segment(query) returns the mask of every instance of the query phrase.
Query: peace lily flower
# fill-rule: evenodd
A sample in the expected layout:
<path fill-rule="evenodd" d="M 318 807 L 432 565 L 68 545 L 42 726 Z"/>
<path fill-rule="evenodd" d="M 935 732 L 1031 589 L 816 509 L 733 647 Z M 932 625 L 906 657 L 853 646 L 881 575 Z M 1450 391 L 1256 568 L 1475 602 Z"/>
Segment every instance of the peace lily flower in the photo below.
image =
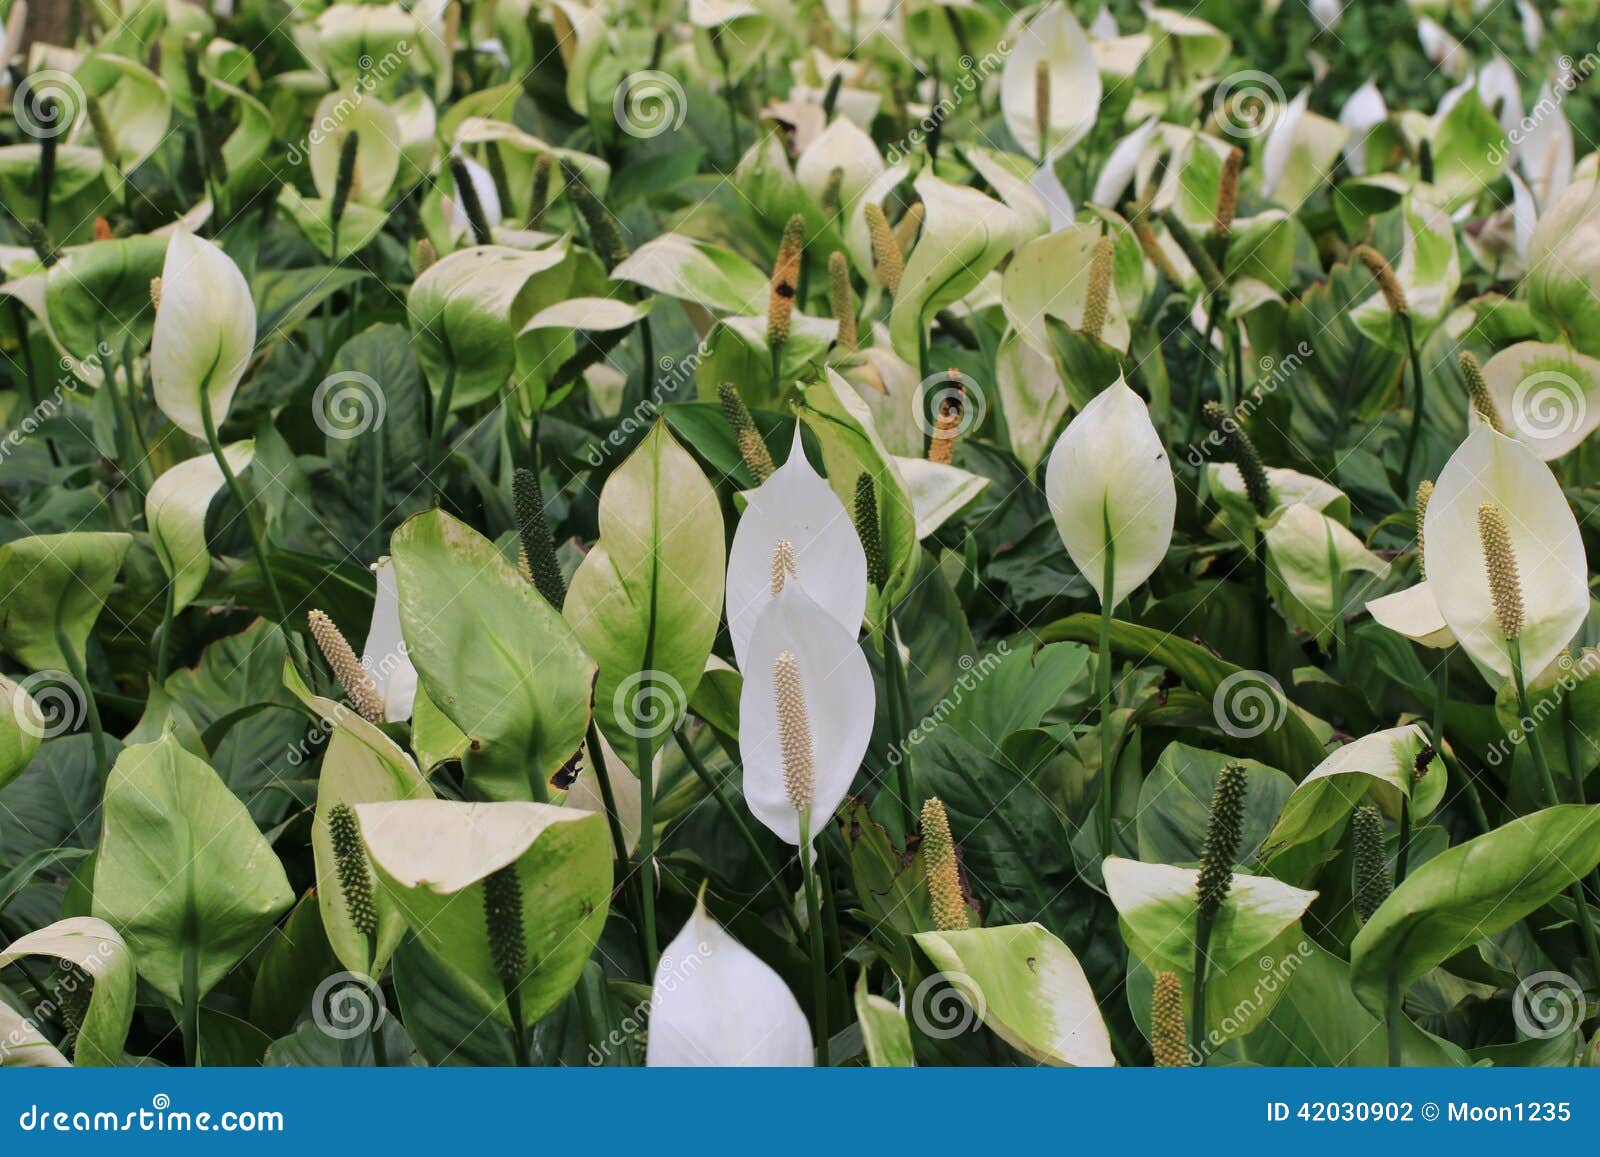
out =
<path fill-rule="evenodd" d="M 1532 126 L 1524 132 L 1517 148 L 1517 161 L 1539 206 L 1546 206 L 1565 189 L 1572 179 L 1574 168 L 1574 143 L 1571 125 L 1547 82 L 1541 86 L 1530 121 Z"/>
<path fill-rule="evenodd" d="M 1299 207 L 1325 180 L 1342 151 L 1350 132 L 1338 122 L 1308 110 L 1310 90 L 1305 88 L 1279 112 L 1268 134 L 1262 153 L 1261 192 L 1292 209 Z"/>
<path fill-rule="evenodd" d="M 1437 481 L 1424 518 L 1424 558 L 1429 584 L 1445 622 L 1480 669 L 1506 680 L 1513 674 L 1512 643 L 1520 647 L 1522 668 L 1530 680 L 1546 669 L 1566 647 L 1588 614 L 1587 562 L 1577 522 L 1554 475 L 1524 444 L 1481 424 L 1452 455 Z M 1499 512 L 1512 573 L 1493 574 L 1486 564 L 1482 509 L 1489 505 Z M 1498 608 L 1491 583 L 1508 579 L 1521 607 L 1515 624 L 1506 623 L 1504 598 Z"/>
<path fill-rule="evenodd" d="M 486 167 L 467 157 L 462 156 L 458 159 L 468 175 L 472 190 L 483 210 L 485 222 L 491 231 L 503 221 L 503 212 L 497 188 L 492 175 Z M 454 196 L 447 198 L 448 208 L 446 213 L 452 238 L 459 240 L 471 235 L 471 222 L 463 193 L 458 189 Z"/>
<path fill-rule="evenodd" d="M 164 261 L 150 357 L 154 397 L 159 408 L 175 425 L 197 438 L 208 437 L 202 407 L 208 408 L 213 426 L 220 426 L 228 413 L 235 390 L 248 365 L 256 340 L 256 311 L 247 282 L 235 263 L 216 245 L 180 228 L 170 237 Z"/>
<path fill-rule="evenodd" d="M 770 581 L 774 593 L 750 637 L 741 667 L 745 675 L 740 698 L 740 751 L 744 768 L 744 793 L 752 814 L 782 839 L 797 846 L 809 845 L 843 800 L 860 765 L 872 731 L 876 699 L 871 672 L 853 630 L 847 630 L 795 580 L 796 555 L 787 542 L 779 542 L 771 554 Z"/>
<path fill-rule="evenodd" d="M 1600 361 L 1556 344 L 1525 340 L 1498 352 L 1482 368 L 1483 380 L 1507 434 L 1523 443 L 1544 461 L 1552 461 L 1578 448 L 1600 424 Z M 1475 425 L 1484 421 L 1476 407 L 1469 407 L 1469 421 Z"/>
<path fill-rule="evenodd" d="M 1097 395 L 1065 429 L 1050 456 L 1044 489 L 1055 523 L 1070 556 L 1106 607 L 1115 607 L 1154 572 L 1170 546 L 1176 513 L 1176 488 L 1167 455 L 1144 402 L 1120 379 Z M 1109 590 L 1105 570 L 1108 551 L 1113 564 Z"/>
<path fill-rule="evenodd" d="M 1418 39 L 1426 57 L 1448 75 L 1458 79 L 1464 76 L 1470 67 L 1470 60 L 1462 44 L 1431 17 L 1423 16 L 1417 22 Z"/>
<path fill-rule="evenodd" d="M 790 566 L 788 585 L 797 585 L 853 639 L 865 614 L 867 565 L 864 551 L 851 519 L 842 502 L 808 461 L 797 427 L 788 460 L 761 485 L 747 494 L 748 504 L 738 523 L 729 555 L 726 594 L 728 625 L 737 665 L 750 676 L 747 660 L 758 623 L 783 584 L 774 584 L 774 551 L 785 542 Z"/>
<path fill-rule="evenodd" d="M 1052 0 L 1023 26 L 1002 70 L 1000 102 L 1008 130 L 1027 155 L 1033 158 L 1058 157 L 1089 133 L 1097 119 L 1102 91 L 1100 73 L 1090 41 L 1068 7 L 1059 0 Z"/>
<path fill-rule="evenodd" d="M 384 720 L 389 723 L 411 719 L 418 682 L 418 674 L 408 655 L 401 628 L 399 599 L 394 565 L 391 556 L 384 555 L 372 568 L 378 582 L 372 617 L 361 658 L 361 662 L 382 701 Z"/>
<path fill-rule="evenodd" d="M 807 1067 L 813 1064 L 811 1031 L 805 1016 L 781 976 L 733 938 L 705 911 L 703 891 L 688 922 L 662 953 L 653 982 L 646 1064 L 653 1067 Z"/>
<path fill-rule="evenodd" d="M 909 256 L 894 299 L 890 325 L 895 350 L 910 363 L 919 364 L 928 321 L 938 310 L 956 302 L 976 288 L 997 263 L 1011 251 L 1023 231 L 1019 217 L 1011 208 L 970 187 L 954 185 L 925 172 L 914 183 L 926 211 L 920 238 Z"/>
<path fill-rule="evenodd" d="M 836 170 L 840 175 L 837 196 L 838 211 L 847 215 L 863 192 L 885 170 L 885 164 L 870 136 L 848 118 L 838 117 L 802 151 L 795 164 L 795 179 L 820 207 Z"/>
<path fill-rule="evenodd" d="M 1593 176 L 1573 181 L 1543 209 L 1528 245 L 1528 301 L 1541 321 L 1553 325 L 1565 338 L 1586 354 L 1600 354 L 1600 297 L 1593 287 L 1600 282 L 1600 187 Z"/>
<path fill-rule="evenodd" d="M 1347 167 L 1354 173 L 1359 174 L 1366 172 L 1366 147 L 1371 130 L 1388 120 L 1387 106 L 1375 82 L 1369 79 L 1349 96 L 1342 108 L 1338 118 L 1339 122 L 1350 134 L 1344 146 L 1344 155 Z"/>

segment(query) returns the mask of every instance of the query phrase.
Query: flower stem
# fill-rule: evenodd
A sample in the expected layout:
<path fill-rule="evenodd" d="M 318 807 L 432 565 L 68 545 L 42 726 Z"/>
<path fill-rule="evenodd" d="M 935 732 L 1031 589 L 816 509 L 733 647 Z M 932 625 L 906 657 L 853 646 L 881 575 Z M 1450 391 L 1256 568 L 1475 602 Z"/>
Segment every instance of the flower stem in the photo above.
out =
<path fill-rule="evenodd" d="M 454 391 L 455 379 L 455 367 L 453 361 L 447 365 L 444 381 L 434 409 L 427 462 L 429 475 L 433 486 L 436 502 L 443 501 L 442 482 L 438 474 L 442 469 L 442 454 L 444 435 Z"/>
<path fill-rule="evenodd" d="M 737 827 L 746 845 L 759 864 L 765 884 L 779 902 L 777 906 L 794 933 L 798 943 L 803 937 L 804 932 L 781 886 L 781 880 L 744 817 L 739 813 L 723 784 L 717 781 L 693 747 L 683 728 L 674 729 L 673 736 L 691 769 L 711 793 L 718 804 Z"/>
<path fill-rule="evenodd" d="M 1581 884 L 1577 881 L 1567 890 L 1576 910 L 1577 920 L 1586 953 L 1595 967 L 1600 968 L 1600 944 Z M 1556 806 L 1561 802 L 1536 727 L 1526 727 L 1525 733 L 1542 786 L 1551 806 Z M 1519 639 L 1509 639 L 1508 644 L 1520 718 L 1530 722 L 1534 720 L 1527 691 Z"/>
<path fill-rule="evenodd" d="M 170 635 L 174 627 L 175 613 L 175 596 L 176 592 L 175 581 L 168 579 L 162 623 L 157 644 L 156 671 L 156 680 L 158 684 L 164 683 L 169 670 Z"/>
<path fill-rule="evenodd" d="M 808 809 L 801 812 L 799 822 L 800 848 L 811 943 L 811 963 L 815 1028 L 817 1033 L 816 1060 L 819 1067 L 830 1066 L 829 1023 L 827 1000 L 827 980 L 824 933 L 821 920 L 816 867 L 810 832 L 810 813 Z"/>
<path fill-rule="evenodd" d="M 887 616 L 884 638 L 885 669 L 888 679 L 887 697 L 889 710 L 890 740 L 891 751 L 898 751 L 900 758 L 895 765 L 896 784 L 894 789 L 899 797 L 905 834 L 909 834 L 915 827 L 915 791 L 910 749 L 907 740 L 910 723 L 910 697 L 908 676 L 900 653 L 898 628 L 892 613 Z"/>
<path fill-rule="evenodd" d="M 641 872 L 640 887 L 640 911 L 647 974 L 653 978 L 657 967 L 658 953 L 656 930 L 654 886 L 654 786 L 652 778 L 653 756 L 652 742 L 647 734 L 637 738 L 636 749 L 640 783 L 641 824 L 637 850 Z M 640 702 L 649 702 L 649 679 L 647 674 L 640 693 Z"/>
<path fill-rule="evenodd" d="M 1424 375 L 1415 345 L 1413 325 L 1409 314 L 1403 314 L 1401 319 L 1406 341 L 1413 382 L 1413 413 L 1401 470 L 1401 481 L 1404 488 L 1409 488 L 1412 467 L 1420 436 L 1424 406 Z"/>
<path fill-rule="evenodd" d="M 1206 983 L 1209 964 L 1209 947 L 1214 921 L 1214 914 L 1202 908 L 1197 914 L 1191 1009 L 1189 1028 L 1191 1064 L 1205 1066 L 1206 1023 Z"/>
<path fill-rule="evenodd" d="M 226 458 L 220 443 L 209 400 L 209 377 L 200 388 L 200 408 L 207 444 L 223 476 L 228 489 L 239 506 L 252 542 L 252 546 L 277 620 L 286 632 L 289 628 L 289 618 L 268 557 L 263 532 L 255 513 L 254 509 Z"/>
<path fill-rule="evenodd" d="M 1100 707 L 1101 759 L 1101 787 L 1097 803 L 1098 829 L 1102 858 L 1113 854 L 1113 819 L 1114 737 L 1111 713 L 1113 662 L 1111 651 L 1111 629 L 1114 607 L 1114 560 L 1115 548 L 1107 526 L 1099 635 L 1097 679 Z M 1197 975 L 1196 992 L 1202 985 Z"/>
<path fill-rule="evenodd" d="M 629 856 L 614 793 L 603 759 L 603 750 L 597 725 L 591 716 L 587 734 L 588 760 L 598 782 L 613 847 L 614 861 L 618 866 L 618 878 L 631 910 L 632 921 L 639 939 L 641 959 L 648 959 L 649 952 L 642 921 L 642 900 L 638 893 L 638 883 L 629 872 Z"/>
<path fill-rule="evenodd" d="M 108 780 L 110 767 L 107 753 L 105 736 L 96 698 L 87 675 L 85 662 L 58 623 L 55 632 L 57 645 L 65 660 L 69 674 L 82 693 L 91 734 L 92 746 L 102 785 Z"/>

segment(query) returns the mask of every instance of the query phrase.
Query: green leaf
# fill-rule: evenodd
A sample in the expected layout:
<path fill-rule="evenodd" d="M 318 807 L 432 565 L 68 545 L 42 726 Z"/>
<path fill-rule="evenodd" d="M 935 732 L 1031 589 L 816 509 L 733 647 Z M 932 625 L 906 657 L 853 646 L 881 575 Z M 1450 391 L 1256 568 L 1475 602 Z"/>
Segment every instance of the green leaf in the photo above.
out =
<path fill-rule="evenodd" d="M 574 574 L 563 614 L 600 669 L 595 686 L 595 716 L 603 732 L 623 758 L 633 761 L 638 740 L 659 738 L 679 721 L 699 683 L 721 619 L 725 575 L 724 530 L 718 497 L 693 457 L 672 437 L 664 422 L 657 422 L 632 454 L 608 477 L 599 501 L 599 539 Z"/>
<path fill-rule="evenodd" d="M 39 748 L 42 729 L 32 723 L 45 719 L 41 710 L 25 687 L 0 674 L 0 789 L 15 779 L 31 761 Z"/>
<path fill-rule="evenodd" d="M 93 980 L 89 1000 L 78 1034 L 72 1060 L 79 1066 L 114 1066 L 121 1063 L 124 1044 L 133 1018 L 136 978 L 133 959 L 123 938 L 104 921 L 90 917 L 68 918 L 19 938 L 0 954 L 0 968 L 25 956 L 42 955 L 70 963 Z M 61 983 L 72 983 L 70 972 L 59 978 Z"/>
<path fill-rule="evenodd" d="M 732 251 L 675 233 L 664 233 L 641 246 L 613 269 L 611 277 L 640 284 L 656 292 L 735 315 L 756 315 L 764 312 L 770 288 L 769 278 L 747 260 Z"/>
<path fill-rule="evenodd" d="M 260 942 L 262 935 L 294 901 L 280 861 L 240 802 L 206 763 L 189 753 L 170 734 L 155 742 L 127 747 L 117 759 L 106 785 L 103 830 L 96 860 L 93 913 L 119 931 L 133 951 L 141 975 L 173 1003 L 183 1002 L 185 961 L 191 956 L 198 991 L 187 994 L 197 1001 Z"/>
<path fill-rule="evenodd" d="M 525 251 L 496 246 L 476 246 L 454 252 L 427 269 L 413 284 L 406 304 L 415 350 L 437 400 L 449 373 L 455 374 L 450 405 L 452 411 L 493 396 L 505 386 L 516 365 L 516 335 L 534 311 L 530 282 L 564 262 L 568 252 L 564 243 L 558 243 L 541 250 Z"/>
<path fill-rule="evenodd" d="M 21 538 L 0 547 L 0 647 L 31 669 L 70 669 L 84 657 L 88 637 L 118 574 L 133 537 L 126 533 L 77 532 Z M 62 651 L 63 644 L 74 652 L 75 661 L 71 663 Z"/>
<path fill-rule="evenodd" d="M 1381 905 L 1357 935 L 1351 946 L 1352 984 L 1358 999 L 1378 1016 L 1387 1010 L 1386 983 L 1397 977 L 1402 993 L 1432 968 L 1483 939 L 1492 936 L 1550 902 L 1600 864 L 1600 805 L 1559 805 L 1512 820 L 1500 828 L 1441 853 L 1414 870 Z"/>
<path fill-rule="evenodd" d="M 472 741 L 467 768 L 470 779 L 491 799 L 526 799 L 577 754 L 585 738 L 596 668 L 570 627 L 485 538 L 448 514 L 435 509 L 411 518 L 394 532 L 391 543 L 400 598 L 402 628 L 408 650 L 430 702 Z"/>
<path fill-rule="evenodd" d="M 1206 1005 L 1208 1039 L 1218 1044 L 1253 1030 L 1282 993 L 1282 986 L 1268 983 L 1305 941 L 1299 920 L 1317 895 L 1270 878 L 1234 873 L 1230 890 L 1217 914 L 1210 939 Z M 1197 920 L 1197 870 L 1135 861 L 1113 856 L 1103 861 L 1105 882 L 1131 953 L 1151 976 L 1166 970 L 1177 974 L 1185 992 L 1192 992 Z"/>
<path fill-rule="evenodd" d="M 107 372 L 126 344 L 138 353 L 150 343 L 155 311 L 150 296 L 150 282 L 161 275 L 167 244 L 163 237 L 139 236 L 101 241 L 67 250 L 47 273 L 45 296 L 51 327 L 63 348 L 78 358 L 96 362 Z"/>
<path fill-rule="evenodd" d="M 869 1062 L 874 1067 L 913 1067 L 915 1063 L 908 1024 L 898 1006 L 886 999 L 870 992 L 867 986 L 867 971 L 863 969 L 854 994 L 854 1004 Z"/>
<path fill-rule="evenodd" d="M 1414 780 L 1415 763 L 1427 741 L 1421 729 L 1414 724 L 1373 733 L 1339 748 L 1301 782 L 1285 804 L 1262 850 L 1262 859 L 1270 859 L 1289 848 L 1311 841 L 1342 822 L 1369 792 L 1388 816 L 1398 818 L 1402 805 L 1408 800 L 1414 823 L 1430 815 L 1444 794 L 1448 777 L 1441 759 L 1434 757 L 1420 782 Z"/>
<path fill-rule="evenodd" d="M 249 1021 L 270 1036 L 278 1036 L 290 1031 L 298 1018 L 311 1008 L 313 997 L 324 980 L 340 969 L 340 962 L 330 946 L 325 933 L 317 896 L 309 892 L 301 898 L 285 921 L 270 934 L 270 941 L 260 955 L 250 993 Z"/>
<path fill-rule="evenodd" d="M 1068 947 L 1038 923 L 916 934 L 917 943 L 985 1023 L 1008 1043 L 1040 1062 L 1057 1065 L 1110 1066 L 1115 1064 L 1108 1031 L 1082 967 Z"/>
<path fill-rule="evenodd" d="M 319 772 L 316 809 L 310 837 L 316 866 L 317 898 L 328 939 L 343 966 L 351 972 L 378 978 L 404 935 L 405 925 L 399 913 L 380 895 L 372 896 L 378 928 L 371 941 L 353 925 L 339 877 L 329 825 L 332 809 L 338 805 L 412 799 L 433 799 L 433 792 L 411 758 L 378 727 L 334 700 L 312 694 L 290 662 L 284 662 L 284 684 L 321 719 L 329 738 Z"/>
<path fill-rule="evenodd" d="M 1148 862 L 1195 863 L 1200 860 L 1216 780 L 1223 768 L 1234 762 L 1242 762 L 1248 782 L 1238 861 L 1249 862 L 1266 837 L 1282 806 L 1295 787 L 1286 774 L 1252 760 L 1236 761 L 1226 755 L 1174 742 L 1164 749 L 1141 786 L 1136 820 L 1140 856 Z"/>
<path fill-rule="evenodd" d="M 1224 683 L 1231 677 L 1244 674 L 1242 669 L 1216 656 L 1203 646 L 1168 632 L 1114 620 L 1111 630 L 1112 649 L 1123 658 L 1141 664 L 1154 662 L 1175 673 L 1190 689 L 1215 701 L 1221 689 L 1225 698 L 1235 683 L 1224 689 Z M 1323 748 L 1298 707 L 1279 699 L 1262 732 L 1242 741 L 1257 751 L 1265 764 L 1283 769 L 1292 777 L 1305 775 L 1322 759 Z M 1039 632 L 1039 640 L 1046 643 L 1064 640 L 1093 643 L 1098 639 L 1099 615 L 1079 613 L 1049 624 Z"/>
<path fill-rule="evenodd" d="M 559 1003 L 577 981 L 605 923 L 612 885 L 612 849 L 603 815 L 527 802 L 478 804 L 436 800 L 358 804 L 355 810 L 380 883 L 429 954 L 465 989 L 476 1005 L 506 1024 L 512 1023 L 485 923 L 483 879 L 500 869 L 513 868 L 520 884 L 522 948 L 526 970 L 517 985 L 525 1025 L 536 1022 Z"/>

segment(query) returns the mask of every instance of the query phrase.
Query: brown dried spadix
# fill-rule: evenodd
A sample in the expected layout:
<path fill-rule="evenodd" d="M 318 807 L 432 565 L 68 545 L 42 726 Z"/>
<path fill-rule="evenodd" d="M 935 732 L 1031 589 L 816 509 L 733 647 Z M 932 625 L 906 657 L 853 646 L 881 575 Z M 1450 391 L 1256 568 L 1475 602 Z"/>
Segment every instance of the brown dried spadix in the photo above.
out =
<path fill-rule="evenodd" d="M 1507 641 L 1519 638 L 1524 623 L 1525 611 L 1514 549 L 1503 511 L 1494 501 L 1483 501 L 1478 508 L 1478 524 L 1493 609 L 1498 623 Z"/>
<path fill-rule="evenodd" d="M 1355 255 L 1362 261 L 1378 284 L 1379 289 L 1389 310 L 1397 317 L 1409 317 L 1409 307 L 1405 294 L 1392 267 L 1384 256 L 1368 244 L 1356 247 Z"/>
<path fill-rule="evenodd" d="M 1216 204 L 1214 225 L 1217 236 L 1225 240 L 1229 237 L 1237 209 L 1240 176 L 1245 153 L 1235 146 L 1225 158 L 1219 181 L 1218 199 Z"/>
<path fill-rule="evenodd" d="M 769 348 L 780 349 L 787 341 L 798 288 L 798 280 L 803 249 L 805 224 L 804 217 L 798 213 L 791 216 L 785 227 L 772 274 L 769 300 L 767 337 Z"/>
<path fill-rule="evenodd" d="M 1154 985 L 1151 1010 L 1151 1041 L 1156 1067 L 1187 1067 L 1189 1063 L 1186 1026 L 1181 982 L 1174 972 L 1164 971 L 1157 974 Z"/>

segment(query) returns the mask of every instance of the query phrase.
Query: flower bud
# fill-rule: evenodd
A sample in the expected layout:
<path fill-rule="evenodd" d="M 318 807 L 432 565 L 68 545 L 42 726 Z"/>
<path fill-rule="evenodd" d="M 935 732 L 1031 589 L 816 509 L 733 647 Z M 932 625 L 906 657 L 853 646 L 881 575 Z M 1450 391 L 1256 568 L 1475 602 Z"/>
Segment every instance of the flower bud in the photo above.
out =
<path fill-rule="evenodd" d="M 756 427 L 752 416 L 742 397 L 731 382 L 722 382 L 718 388 L 718 396 L 726 419 L 734 435 L 741 456 L 759 485 L 774 473 L 775 465 L 770 452 Z"/>
<path fill-rule="evenodd" d="M 956 931 L 969 928 L 970 920 L 962 888 L 958 861 L 945 807 L 938 797 L 931 797 L 924 803 L 921 814 L 922 840 L 920 851 L 931 900 L 934 923 L 938 931 Z"/>
<path fill-rule="evenodd" d="M 1220 772 L 1213 792 L 1208 825 L 1201 856 L 1197 889 L 1198 908 L 1204 918 L 1214 917 L 1231 889 L 1232 877 L 1241 838 L 1247 782 L 1243 764 L 1230 763 Z"/>
<path fill-rule="evenodd" d="M 814 750 L 810 722 L 802 685 L 798 661 L 792 652 L 785 650 L 777 655 L 774 665 L 774 682 L 786 794 L 790 804 L 798 813 L 808 813 L 814 796 Z M 775 585 L 782 581 L 775 573 Z"/>
<path fill-rule="evenodd" d="M 1506 640 L 1516 640 L 1521 633 L 1525 618 L 1525 613 L 1515 553 L 1503 512 L 1496 502 L 1485 500 L 1478 507 L 1478 524 L 1494 615 Z"/>
<path fill-rule="evenodd" d="M 868 228 L 876 280 L 892 294 L 897 293 L 904 270 L 904 257 L 880 204 L 868 203 L 863 211 Z"/>
<path fill-rule="evenodd" d="M 1362 922 L 1368 921 L 1392 890 L 1385 847 L 1382 820 L 1377 808 L 1371 805 L 1365 805 L 1356 809 L 1351 820 L 1352 848 L 1355 865 L 1355 905 Z"/>
<path fill-rule="evenodd" d="M 358 818 L 348 804 L 341 802 L 334 805 L 328 813 L 328 831 L 333 853 L 336 878 L 352 925 L 358 933 L 370 940 L 378 931 L 377 911 L 374 902 L 371 872 L 361 836 Z"/>
<path fill-rule="evenodd" d="M 566 594 L 566 585 L 557 558 L 555 544 L 548 524 L 538 477 L 530 470 L 518 467 L 513 473 L 513 501 L 523 559 L 535 587 L 549 604 L 558 611 L 562 608 Z"/>
<path fill-rule="evenodd" d="M 1181 981 L 1174 972 L 1164 971 L 1157 974 L 1154 985 L 1151 1010 L 1151 1041 L 1156 1067 L 1189 1067 L 1189 1058 Z"/>
<path fill-rule="evenodd" d="M 372 723 L 381 723 L 383 719 L 383 701 L 367 671 L 336 624 L 322 610 L 312 609 L 307 617 L 312 634 L 326 658 L 335 676 L 343 687 L 352 704 L 363 718 Z"/>

